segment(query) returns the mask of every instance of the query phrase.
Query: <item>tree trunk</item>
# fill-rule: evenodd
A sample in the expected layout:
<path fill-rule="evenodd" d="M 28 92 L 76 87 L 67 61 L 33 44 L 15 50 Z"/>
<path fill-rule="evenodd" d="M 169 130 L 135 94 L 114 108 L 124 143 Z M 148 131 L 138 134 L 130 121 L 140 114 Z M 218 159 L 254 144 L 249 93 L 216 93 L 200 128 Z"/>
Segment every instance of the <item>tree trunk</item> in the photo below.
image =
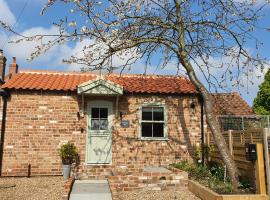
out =
<path fill-rule="evenodd" d="M 212 96 L 198 79 L 193 68 L 191 64 L 188 60 L 186 55 L 182 53 L 181 53 L 179 58 L 181 62 L 181 63 L 186 70 L 189 78 L 201 95 L 202 96 L 205 110 L 206 118 L 208 124 L 211 131 L 212 132 L 215 143 L 227 168 L 234 190 L 237 191 L 239 186 L 239 172 L 231 155 L 230 154 L 227 146 L 223 136 L 221 133 L 220 127 L 218 122 L 214 114 L 213 113 L 213 107 Z"/>

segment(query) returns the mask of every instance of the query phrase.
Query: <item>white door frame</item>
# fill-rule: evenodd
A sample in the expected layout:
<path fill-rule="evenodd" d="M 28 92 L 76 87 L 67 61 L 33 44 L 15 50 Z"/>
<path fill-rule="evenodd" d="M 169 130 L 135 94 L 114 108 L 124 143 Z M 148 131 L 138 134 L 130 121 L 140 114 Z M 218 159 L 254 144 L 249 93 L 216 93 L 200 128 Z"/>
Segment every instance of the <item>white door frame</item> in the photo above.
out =
<path fill-rule="evenodd" d="M 104 100 L 94 100 L 92 101 L 88 101 L 87 104 L 87 125 L 86 144 L 86 150 L 85 163 L 88 165 L 111 165 L 112 163 L 112 123 L 114 118 L 113 107 L 113 102 Z M 90 163 L 88 159 L 88 151 L 89 141 L 92 132 L 93 136 L 98 136 L 96 135 L 101 134 L 100 137 L 105 137 L 109 135 L 111 144 L 110 163 Z M 93 107 L 107 107 L 108 109 L 108 130 L 104 131 L 95 131 L 90 129 L 91 125 L 91 108 L 95 108 Z M 93 132 L 97 132 L 97 134 L 93 134 Z"/>

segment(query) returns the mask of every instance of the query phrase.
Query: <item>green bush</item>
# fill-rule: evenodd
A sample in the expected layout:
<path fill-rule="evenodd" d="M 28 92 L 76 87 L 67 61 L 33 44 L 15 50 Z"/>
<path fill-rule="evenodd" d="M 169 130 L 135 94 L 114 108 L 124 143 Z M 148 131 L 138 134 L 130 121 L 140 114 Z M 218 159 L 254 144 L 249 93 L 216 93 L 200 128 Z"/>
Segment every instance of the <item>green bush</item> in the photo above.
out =
<path fill-rule="evenodd" d="M 192 165 L 192 167 L 191 167 L 189 172 L 190 176 L 197 180 L 209 178 L 211 175 L 210 171 L 207 168 L 207 167 L 200 165 Z"/>
<path fill-rule="evenodd" d="M 75 160 L 78 155 L 77 150 L 74 144 L 73 144 L 69 142 L 67 143 L 62 145 L 59 150 L 59 156 L 61 157 L 63 165 L 64 164 L 72 164 Z"/>
<path fill-rule="evenodd" d="M 206 166 L 204 166 L 200 164 L 190 164 L 185 161 L 172 165 L 175 167 L 184 171 L 188 172 L 190 178 L 195 180 L 208 187 L 214 191 L 218 193 L 224 194 L 228 194 L 232 193 L 233 189 L 231 182 L 227 179 L 225 180 L 227 181 L 223 182 L 224 178 L 224 168 L 222 168 L 222 166 L 217 165 L 213 165 L 211 170 Z"/>
<path fill-rule="evenodd" d="M 209 163 L 209 169 L 212 175 L 215 176 L 218 180 L 223 181 L 228 179 L 228 177 L 225 177 L 225 167 L 223 165 L 216 163 Z"/>
<path fill-rule="evenodd" d="M 184 161 L 177 163 L 173 165 L 176 168 L 180 169 L 184 171 L 189 172 L 189 176 L 193 177 L 195 179 L 199 179 L 209 177 L 211 174 L 207 167 L 202 165 L 190 164 L 188 162 Z"/>
<path fill-rule="evenodd" d="M 240 182 L 240 189 L 245 190 L 245 191 L 248 190 L 254 192 L 255 192 L 256 189 L 254 187 L 248 178 L 244 176 L 240 176 L 239 180 Z"/>
<path fill-rule="evenodd" d="M 202 150 L 204 153 L 205 158 L 207 158 L 213 154 L 215 148 L 214 145 L 208 145 L 204 144 L 203 146 L 199 145 L 201 146 L 193 146 L 193 151 L 194 149 L 193 155 L 192 157 L 195 162 L 198 163 L 201 161 Z"/>
<path fill-rule="evenodd" d="M 188 172 L 190 178 L 199 182 L 203 185 L 220 194 L 232 194 L 233 192 L 233 187 L 229 179 L 229 176 L 224 178 L 225 174 L 225 169 L 223 165 L 217 163 L 211 162 L 207 163 L 209 164 L 208 166 L 204 166 L 201 164 L 190 164 L 185 161 L 184 161 L 171 165 L 174 167 L 182 170 Z M 246 177 L 240 177 L 240 183 L 241 187 L 238 189 L 244 193 L 254 193 L 255 189 L 254 189 L 249 181 Z"/>
<path fill-rule="evenodd" d="M 212 183 L 211 187 L 208 188 L 210 188 L 216 192 L 220 194 L 229 194 L 233 193 L 233 187 L 231 183 L 232 182 L 227 181 L 225 182 L 218 180 L 214 180 L 212 179 L 210 180 Z"/>

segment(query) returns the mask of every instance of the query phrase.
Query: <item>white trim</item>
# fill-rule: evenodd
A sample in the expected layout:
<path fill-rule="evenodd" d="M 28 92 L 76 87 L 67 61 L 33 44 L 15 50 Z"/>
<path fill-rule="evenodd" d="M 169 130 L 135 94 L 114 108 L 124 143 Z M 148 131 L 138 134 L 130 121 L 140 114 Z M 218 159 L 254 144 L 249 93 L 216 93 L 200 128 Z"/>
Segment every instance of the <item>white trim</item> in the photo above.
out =
<path fill-rule="evenodd" d="M 165 103 L 161 102 L 147 102 L 149 103 L 144 103 L 140 105 L 139 110 L 138 116 L 139 118 L 139 125 L 138 132 L 139 130 L 138 137 L 139 135 L 139 140 L 151 140 L 164 141 L 168 141 L 168 135 L 167 130 L 168 132 L 167 125 L 167 121 L 168 123 L 167 116 L 167 107 Z M 164 137 L 142 137 L 141 132 L 141 123 L 145 121 L 143 120 L 142 119 L 142 108 L 144 107 L 162 107 L 164 112 L 164 121 L 155 121 L 156 123 L 160 122 L 164 123 Z M 149 122 L 148 120 L 147 122 Z"/>
<path fill-rule="evenodd" d="M 88 81 L 79 85 L 77 88 L 77 93 L 80 94 L 99 95 L 123 95 L 123 86 L 116 84 L 108 80 L 106 80 L 103 78 L 99 78 L 97 79 Z"/>

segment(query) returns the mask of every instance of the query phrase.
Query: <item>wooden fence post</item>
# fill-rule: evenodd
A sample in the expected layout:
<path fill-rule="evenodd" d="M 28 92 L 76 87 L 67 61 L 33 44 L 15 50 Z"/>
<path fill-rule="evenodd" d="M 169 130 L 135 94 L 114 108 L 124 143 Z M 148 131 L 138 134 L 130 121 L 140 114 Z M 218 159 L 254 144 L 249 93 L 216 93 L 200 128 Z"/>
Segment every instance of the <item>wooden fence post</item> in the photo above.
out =
<path fill-rule="evenodd" d="M 233 156 L 233 141 L 232 134 L 232 130 L 229 130 L 228 132 L 229 146 L 229 150 L 231 155 Z"/>
<path fill-rule="evenodd" d="M 260 194 L 266 194 L 266 188 L 265 175 L 264 162 L 263 149 L 263 145 L 260 143 L 256 143 L 257 157 L 257 159 L 255 165 L 255 169 L 256 183 L 257 193 Z"/>
<path fill-rule="evenodd" d="M 264 146 L 264 150 L 265 166 L 266 171 L 267 183 L 267 190 L 269 196 L 270 194 L 270 170 L 269 163 L 270 165 L 269 157 L 268 140 L 269 135 L 270 137 L 269 128 L 264 128 L 263 131 L 263 136 Z"/>

